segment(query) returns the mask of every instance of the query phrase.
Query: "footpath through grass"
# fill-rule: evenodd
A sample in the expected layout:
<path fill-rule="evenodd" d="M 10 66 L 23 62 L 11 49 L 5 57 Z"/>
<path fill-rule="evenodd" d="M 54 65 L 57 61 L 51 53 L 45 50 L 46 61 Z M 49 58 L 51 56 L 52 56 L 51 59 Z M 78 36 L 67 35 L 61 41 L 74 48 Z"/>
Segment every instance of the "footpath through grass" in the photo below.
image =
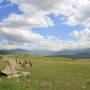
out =
<path fill-rule="evenodd" d="M 68 58 L 54 57 L 40 57 L 32 56 L 28 56 L 22 59 L 24 59 L 30 60 L 30 58 L 33 62 L 33 66 L 30 68 L 22 68 L 22 70 L 29 71 L 31 72 L 31 76 L 26 78 L 20 77 L 22 78 L 16 78 L 8 79 L 5 77 L 1 77 L 0 75 L 0 90 L 90 90 L 90 61 L 88 60 L 73 60 Z M 0 69 L 2 69 L 4 64 L 2 60 L 0 60 Z"/>

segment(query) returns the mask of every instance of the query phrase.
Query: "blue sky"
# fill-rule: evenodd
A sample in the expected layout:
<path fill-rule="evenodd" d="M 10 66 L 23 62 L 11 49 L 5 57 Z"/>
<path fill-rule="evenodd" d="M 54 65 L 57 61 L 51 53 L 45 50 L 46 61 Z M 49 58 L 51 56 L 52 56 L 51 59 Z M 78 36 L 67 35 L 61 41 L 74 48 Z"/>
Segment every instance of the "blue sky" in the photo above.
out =
<path fill-rule="evenodd" d="M 31 29 L 33 30 L 33 32 L 41 34 L 46 36 L 47 35 L 52 35 L 57 37 L 58 38 L 65 40 L 71 39 L 72 41 L 73 37 L 70 36 L 70 33 L 74 30 L 80 30 L 82 27 L 80 25 L 74 26 L 69 26 L 63 23 L 63 21 L 61 20 L 63 16 L 56 16 L 52 14 L 48 16 L 50 17 L 50 19 L 51 17 L 54 22 L 54 26 L 53 27 L 41 28 L 35 28 Z M 8 17 L 11 13 L 22 14 L 24 14 L 22 13 L 24 12 L 19 9 L 17 4 L 13 4 L 10 6 L 6 6 L 9 4 L 11 4 L 11 2 L 7 0 L 3 0 L 3 1 L 0 5 L 3 6 L 4 6 L 4 7 L 0 9 L 1 14 L 0 15 L 0 21 L 1 21 L 6 18 L 8 18 Z"/>
<path fill-rule="evenodd" d="M 51 14 L 50 19 L 51 17 L 54 22 L 54 26 L 53 27 L 45 28 L 34 28 L 33 31 L 37 33 L 39 33 L 43 35 L 51 35 L 56 36 L 56 37 L 61 39 L 64 40 L 75 40 L 75 38 L 73 38 L 70 34 L 72 31 L 77 30 L 79 31 L 80 30 L 83 28 L 81 25 L 71 26 L 67 26 L 69 25 L 64 24 L 62 20 L 59 20 L 63 17 L 58 16 L 60 17 L 54 17 L 56 16 L 52 15 Z"/>
<path fill-rule="evenodd" d="M 1 6 L 0 11 L 0 21 L 1 21 L 9 16 L 11 13 L 21 14 L 24 13 L 20 10 L 19 9 L 17 4 L 12 4 L 11 6 L 7 6 L 12 3 L 11 2 L 7 0 L 2 0 L 4 1 L 0 3 L 0 8 Z"/>
<path fill-rule="evenodd" d="M 22 3 L 22 0 L 16 0 L 15 2 L 12 0 L 2 0 L 0 3 L 0 23 L 4 23 L 2 28 L 6 28 L 7 30 L 7 26 L 3 26 L 8 23 L 9 23 L 9 29 L 11 29 L 13 26 L 15 30 L 20 28 L 23 27 L 15 24 L 12 25 L 12 23 L 15 23 L 14 16 L 14 14 L 16 18 L 21 16 L 22 17 L 23 15 L 23 18 L 27 19 L 31 22 L 29 23 L 25 22 L 23 25 L 25 24 L 24 29 L 28 31 L 29 29 L 31 31 L 27 33 L 32 33 L 33 38 L 34 37 L 33 35 L 44 37 L 45 38 L 43 39 L 48 41 L 47 36 L 52 37 L 52 36 L 56 38 L 60 41 L 63 41 L 65 44 L 65 40 L 66 42 L 79 43 L 80 43 L 79 40 L 81 41 L 81 38 L 84 36 L 80 36 L 85 30 L 89 29 L 89 22 L 87 22 L 87 19 L 90 19 L 90 17 L 87 18 L 85 14 L 84 16 L 83 13 L 84 11 L 88 16 L 89 12 L 88 14 L 89 11 L 85 11 L 85 10 L 86 9 L 81 10 L 82 12 L 78 11 L 82 7 L 89 6 L 90 2 L 86 0 L 83 0 L 83 2 L 81 0 L 79 1 L 83 3 L 79 3 L 82 6 L 80 7 L 78 7 L 78 3 L 73 1 L 76 1 L 74 0 L 72 0 L 72 3 L 70 2 L 69 3 L 65 2 L 61 2 L 53 0 L 52 2 L 49 0 L 43 1 L 43 0 L 39 3 L 38 4 L 36 0 L 30 1 L 26 1 L 24 0 Z M 9 38 L 10 37 L 12 38 L 10 35 L 11 33 L 7 35 L 5 31 L 0 31 L 4 38 L 1 38 L 3 42 L 4 41 L 6 40 L 9 45 L 11 42 Z M 63 8 L 62 6 L 58 8 L 59 7 L 55 7 L 55 4 L 57 4 L 57 2 L 63 5 L 64 5 L 65 8 L 64 9 Z M 8 17 L 11 21 L 11 16 L 13 17 L 13 21 L 9 22 L 8 19 Z M 50 2 L 48 3 L 52 5 L 50 6 L 54 6 L 55 8 L 48 6 L 47 2 Z M 38 13 L 42 16 L 40 18 L 38 15 Z M 38 22 L 39 18 L 41 21 L 42 22 Z M 59 9 L 62 10 L 62 9 L 64 10 L 63 11 L 59 11 Z M 37 13 L 34 15 L 32 15 L 32 13 Z M 41 10 L 40 12 L 38 9 L 38 7 Z M 28 19 L 32 18 L 30 19 L 34 21 L 31 21 Z M 15 41 L 13 40 L 11 41 L 15 43 Z M 24 22 L 22 19 L 21 23 Z M 12 32 L 13 34 L 13 30 L 9 32 Z M 65 6 L 65 4 L 67 4 L 66 7 Z M 20 25 L 19 21 L 17 21 Z M 17 28 L 14 26 L 18 26 Z M 55 46 L 52 48 L 56 47 L 58 46 Z M 4 37 L 4 35 L 5 35 L 7 36 Z M 36 10 L 36 11 L 34 10 L 35 8 Z M 50 10 L 51 8 L 52 12 Z M 75 9 L 75 12 L 73 11 Z M 76 10 L 76 8 L 77 9 L 77 13 Z M 43 24 L 44 22 L 45 24 L 45 25 Z M 29 26 L 28 24 L 29 24 L 31 25 Z M 26 39 L 26 37 L 23 38 Z M 5 42 L 4 42 L 5 44 L 7 43 Z M 15 46 L 17 44 L 16 42 Z M 67 46 L 66 44 L 65 48 Z M 40 5 L 43 4 L 45 5 Z M 75 7 L 72 6 L 74 5 Z M 48 10 L 48 15 L 47 13 Z M 14 37 L 13 35 L 13 37 L 16 40 Z M 77 41 L 79 42 L 74 42 Z M 24 44 L 26 43 L 25 41 Z M 43 47 L 42 44 L 41 46 Z M 85 3 L 85 5 L 83 4 Z M 71 4 L 71 8 L 70 6 Z M 73 8 L 73 10 L 71 9 Z M 30 9 L 30 13 L 29 11 Z M 37 16 L 35 16 L 36 14 Z M 52 24 L 53 22 L 53 26 Z M 10 27 L 11 24 L 11 28 Z M 55 43 L 54 41 L 53 43 Z M 32 48 L 34 48 L 33 46 Z M 30 3 L 27 3 L 28 2 Z M 25 17 L 26 15 L 26 18 Z M 32 19 L 33 18 L 35 19 Z M 27 29 L 28 27 L 28 30 Z"/>

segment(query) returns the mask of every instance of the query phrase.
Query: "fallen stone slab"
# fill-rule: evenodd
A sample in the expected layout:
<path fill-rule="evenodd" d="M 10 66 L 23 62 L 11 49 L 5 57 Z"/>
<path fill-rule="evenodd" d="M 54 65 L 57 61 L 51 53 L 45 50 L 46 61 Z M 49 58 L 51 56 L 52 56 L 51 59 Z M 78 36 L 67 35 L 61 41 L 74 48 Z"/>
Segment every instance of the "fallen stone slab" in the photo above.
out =
<path fill-rule="evenodd" d="M 30 72 L 23 72 L 17 71 L 12 73 L 10 72 L 4 71 L 6 70 L 2 70 L 1 69 L 0 74 L 8 77 L 8 78 L 15 77 L 26 77 L 31 75 Z"/>

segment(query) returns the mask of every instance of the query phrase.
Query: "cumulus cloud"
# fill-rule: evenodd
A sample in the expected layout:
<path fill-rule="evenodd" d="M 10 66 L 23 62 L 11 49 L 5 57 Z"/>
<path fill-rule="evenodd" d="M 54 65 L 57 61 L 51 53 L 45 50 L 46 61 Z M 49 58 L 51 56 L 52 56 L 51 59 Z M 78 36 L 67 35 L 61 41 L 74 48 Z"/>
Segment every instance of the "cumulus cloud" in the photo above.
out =
<path fill-rule="evenodd" d="M 69 48 L 86 48 L 90 47 L 90 28 L 89 30 L 90 24 L 90 0 L 9 0 L 13 3 L 15 3 L 19 5 L 19 9 L 24 12 L 23 13 L 22 15 L 18 15 L 13 13 L 6 19 L 3 20 L 3 22 L 0 22 L 0 36 L 1 40 L 0 47 L 5 48 L 23 48 L 31 50 L 32 49 L 46 50 L 57 51 Z M 58 16 L 62 15 L 66 17 L 63 22 L 64 23 L 70 25 L 82 24 L 82 25 L 86 27 L 86 29 L 78 31 L 74 31 L 70 34 L 72 35 L 76 38 L 78 38 L 78 40 L 76 41 L 64 41 L 57 38 L 53 36 L 44 36 L 33 32 L 32 30 L 33 26 L 34 28 L 39 27 L 43 27 L 47 28 L 48 27 L 53 27 L 54 25 L 54 21 L 48 16 L 51 14 L 58 15 Z"/>
<path fill-rule="evenodd" d="M 29 24 L 30 22 L 30 25 L 35 24 L 35 26 L 44 26 L 46 27 L 55 25 L 53 23 L 53 22 L 48 15 L 52 13 L 55 15 L 63 15 L 68 17 L 64 20 L 66 22 L 63 22 L 69 25 L 83 24 L 84 26 L 89 27 L 90 21 L 90 1 L 88 0 L 67 0 L 69 1 L 65 0 L 39 0 L 38 1 L 36 0 L 12 0 L 10 1 L 19 5 L 20 10 L 21 10 L 25 13 L 21 16 L 11 15 L 13 16 L 11 17 L 15 16 L 17 19 L 22 17 L 22 22 L 24 18 L 25 19 L 27 20 L 25 21 L 28 21 Z M 14 20 L 11 21 L 14 23 Z M 24 25 L 25 22 L 23 22 Z M 28 25 L 27 23 L 27 22 L 26 22 L 27 25 Z"/>
<path fill-rule="evenodd" d="M 4 37 L 6 39 L 10 42 L 15 42 L 20 43 L 31 42 L 36 41 L 42 38 L 44 37 L 39 35 L 40 34 L 32 33 L 31 31 L 27 31 L 26 29 L 26 31 L 21 29 L 22 30 L 14 29 L 6 28 L 2 28 L 0 31 L 0 32 Z"/>
<path fill-rule="evenodd" d="M 90 48 L 90 31 L 89 29 L 85 29 L 80 31 L 74 31 L 70 34 L 77 38 L 79 39 L 76 41 L 64 41 L 57 38 L 53 36 L 43 36 L 39 34 L 34 33 L 31 31 L 24 30 L 20 29 L 22 30 L 15 29 L 11 30 L 8 28 L 2 28 L 2 30 L 0 30 L 0 34 L 2 34 L 3 41 L 1 41 L 0 45 L 3 49 L 7 48 L 8 49 L 18 48 L 22 48 L 30 50 L 35 50 L 33 49 L 40 50 L 46 50 L 55 51 L 59 51 L 65 49 L 70 49 L 85 48 Z"/>
<path fill-rule="evenodd" d="M 63 41 L 56 38 L 57 37 L 49 36 L 43 36 L 39 34 L 34 33 L 31 31 L 24 30 L 20 29 L 19 30 L 17 29 L 3 28 L 0 30 L 0 34 L 2 34 L 2 43 L 1 41 L 0 45 L 3 45 L 2 48 L 8 48 L 6 47 L 11 48 L 23 48 L 31 50 L 33 49 L 44 50 L 48 50 L 55 51 L 60 50 L 64 48 L 63 44 L 62 46 Z"/>
<path fill-rule="evenodd" d="M 90 48 L 90 29 L 88 28 L 78 31 L 74 31 L 70 34 L 77 38 L 77 48 Z"/>
<path fill-rule="evenodd" d="M 84 24 L 86 27 L 87 23 L 89 27 L 90 21 L 90 8 L 89 10 L 90 6 L 90 0 L 67 0 L 69 1 L 65 0 L 56 0 L 58 1 L 54 0 L 37 0 L 39 1 L 35 0 L 26 0 L 28 1 L 24 0 L 11 0 L 11 1 L 20 5 L 20 9 L 24 11 L 26 13 L 28 13 L 33 12 L 33 13 L 37 11 L 40 11 L 46 15 L 47 14 L 53 13 L 53 14 L 57 15 L 61 15 L 61 14 L 69 17 L 65 20 L 65 23 L 71 25 L 75 25 L 81 23 L 79 24 Z"/>
<path fill-rule="evenodd" d="M 74 31 L 73 30 L 72 35 L 78 38 L 82 41 L 85 41 L 89 42 L 90 40 L 90 29 L 88 28 L 85 29 L 81 31 Z"/>
<path fill-rule="evenodd" d="M 8 18 L 3 20 L 3 22 L 1 22 L 0 26 L 3 27 L 3 26 L 6 27 L 21 28 L 26 28 L 39 27 L 46 27 L 53 26 L 53 24 L 52 20 L 48 17 L 41 15 L 37 14 L 39 15 L 36 14 L 35 16 L 33 15 L 34 16 L 25 15 L 21 15 L 11 14 Z M 36 15 L 37 15 L 37 16 L 36 17 Z"/>
<path fill-rule="evenodd" d="M 55 25 L 53 23 L 53 22 L 48 15 L 52 13 L 55 15 L 63 15 L 68 17 L 66 18 L 64 23 L 68 24 L 69 25 L 83 24 L 84 26 L 89 27 L 90 21 L 90 1 L 88 0 L 67 0 L 69 1 L 65 0 L 56 0 L 58 1 L 54 0 L 37 0 L 39 1 L 35 0 L 11 0 L 11 2 L 18 4 L 21 11 L 22 10 L 24 13 L 22 17 L 22 21 L 25 17 L 25 19 L 29 19 L 28 22 L 29 23 L 31 24 L 31 21 L 33 25 L 33 21 L 36 26 L 44 26 L 46 27 Z M 14 16 L 18 18 L 20 17 L 18 16 Z M 42 24 L 43 21 L 43 25 Z"/>

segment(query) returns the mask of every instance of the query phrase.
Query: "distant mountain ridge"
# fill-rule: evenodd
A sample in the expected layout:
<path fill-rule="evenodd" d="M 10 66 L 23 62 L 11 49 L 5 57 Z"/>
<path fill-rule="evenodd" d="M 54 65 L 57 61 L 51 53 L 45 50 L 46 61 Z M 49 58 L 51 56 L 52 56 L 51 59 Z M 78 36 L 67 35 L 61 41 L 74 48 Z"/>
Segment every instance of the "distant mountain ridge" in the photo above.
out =
<path fill-rule="evenodd" d="M 85 48 L 87 49 L 69 49 L 56 52 L 55 55 L 60 56 L 65 56 L 75 58 L 90 58 L 90 48 Z"/>
<path fill-rule="evenodd" d="M 85 48 L 87 49 L 68 49 L 60 51 L 54 52 L 55 51 L 43 50 L 33 50 L 19 49 L 5 49 L 7 50 L 3 49 L 5 50 L 0 50 L 0 55 L 11 54 L 20 53 L 24 54 L 37 55 L 50 56 L 62 56 L 66 57 L 79 58 L 90 58 L 90 48 Z"/>
<path fill-rule="evenodd" d="M 4 49 L 0 50 L 0 55 L 10 54 L 21 53 L 26 54 L 24 53 L 29 53 L 29 51 L 25 49 Z"/>
<path fill-rule="evenodd" d="M 44 50 L 32 50 L 20 49 L 2 49 L 4 50 L 0 50 L 0 55 L 11 54 L 19 53 L 24 54 L 37 55 L 52 55 L 54 53 L 52 51 Z"/>

